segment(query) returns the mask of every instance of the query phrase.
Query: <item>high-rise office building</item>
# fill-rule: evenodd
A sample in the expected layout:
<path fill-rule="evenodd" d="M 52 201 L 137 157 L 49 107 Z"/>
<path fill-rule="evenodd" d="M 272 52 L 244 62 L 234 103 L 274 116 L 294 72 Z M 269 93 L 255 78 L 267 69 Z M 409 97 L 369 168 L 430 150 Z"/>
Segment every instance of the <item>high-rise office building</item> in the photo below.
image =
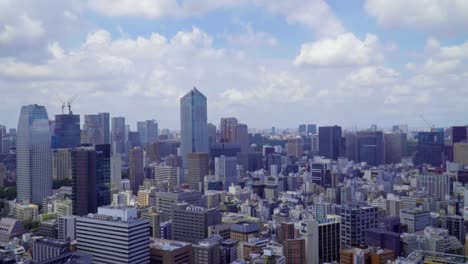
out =
<path fill-rule="evenodd" d="M 220 252 L 220 242 L 222 241 L 222 237 L 216 235 L 209 238 L 203 240 L 198 243 L 193 245 L 193 256 L 194 264 L 220 264 L 221 259 Z"/>
<path fill-rule="evenodd" d="M 239 144 L 241 153 L 242 152 L 248 152 L 250 148 L 249 146 L 248 129 L 248 128 L 246 124 L 238 124 L 233 128 L 234 132 L 234 142 L 236 142 Z"/>
<path fill-rule="evenodd" d="M 385 149 L 383 131 L 358 131 L 357 134 L 357 146 L 358 162 L 365 162 L 369 165 L 374 166 L 378 166 L 384 164 L 385 160 Z"/>
<path fill-rule="evenodd" d="M 298 133 L 301 134 L 306 134 L 307 132 L 307 128 L 306 124 L 300 124 L 298 129 Z"/>
<path fill-rule="evenodd" d="M 58 180 L 71 179 L 71 154 L 70 149 L 55 149 L 53 150 L 52 159 L 52 177 L 54 180 Z"/>
<path fill-rule="evenodd" d="M 296 238 L 294 239 L 288 239 L 283 242 L 283 248 L 284 254 L 286 261 L 286 263 L 291 264 L 300 264 L 309 263 L 311 262 L 306 262 L 306 252 L 305 239 L 303 238 Z"/>
<path fill-rule="evenodd" d="M 157 212 L 159 212 L 163 215 L 164 220 L 168 220 L 172 212 L 174 206 L 179 203 L 184 202 L 195 205 L 201 205 L 202 198 L 202 194 L 199 192 L 156 192 L 155 195 L 156 204 L 156 208 Z"/>
<path fill-rule="evenodd" d="M 341 239 L 341 248 L 348 248 L 357 246 L 365 244 L 366 230 L 370 228 L 376 228 L 378 224 L 378 207 L 367 207 L 357 206 L 353 204 L 349 204 L 341 207 L 341 229 L 340 233 Z"/>
<path fill-rule="evenodd" d="M 238 122 L 237 118 L 233 117 L 227 117 L 225 118 L 221 118 L 220 125 L 221 142 L 226 142 L 231 143 L 229 142 L 234 142 L 234 129 L 237 124 L 238 126 Z"/>
<path fill-rule="evenodd" d="M 80 140 L 80 136 L 81 132 L 80 127 L 80 116 L 72 114 L 63 114 L 55 116 L 55 125 L 53 139 L 52 143 L 54 148 L 70 148 L 79 147 L 81 143 Z"/>
<path fill-rule="evenodd" d="M 85 139 L 83 143 L 95 145 L 100 144 L 111 144 L 110 140 L 109 113 L 101 113 L 94 115 L 84 115 L 84 121 L 83 130 L 85 134 Z"/>
<path fill-rule="evenodd" d="M 176 167 L 169 166 L 163 165 L 159 165 L 154 167 L 154 179 L 159 182 L 166 183 L 171 188 L 177 187 L 178 183 L 178 168 Z"/>
<path fill-rule="evenodd" d="M 200 189 L 206 175 L 209 175 L 209 157 L 208 153 L 188 153 L 187 158 L 187 173 L 185 179 L 185 183 L 189 185 L 189 188 L 196 191 L 200 191 Z"/>
<path fill-rule="evenodd" d="M 358 162 L 358 153 L 357 140 L 357 136 L 355 132 L 347 132 L 345 135 L 346 154 L 346 158 L 349 160 L 356 162 Z"/>
<path fill-rule="evenodd" d="M 301 138 L 294 138 L 292 139 L 288 139 L 287 143 L 286 144 L 286 148 L 287 156 L 292 156 L 298 158 L 302 157 L 303 153 L 303 142 Z"/>
<path fill-rule="evenodd" d="M 32 257 L 33 263 L 46 263 L 51 260 L 58 257 L 63 254 L 70 251 L 70 242 L 55 240 L 57 239 L 40 237 L 32 240 Z"/>
<path fill-rule="evenodd" d="M 317 134 L 317 128 L 316 124 L 308 124 L 307 127 L 307 133 L 310 134 Z"/>
<path fill-rule="evenodd" d="M 112 120 L 112 141 L 111 145 L 114 151 L 111 153 L 126 153 L 126 133 L 125 118 L 123 117 L 113 117 Z"/>
<path fill-rule="evenodd" d="M 329 215 L 326 220 L 318 221 L 311 219 L 302 221 L 300 225 L 300 232 L 305 240 L 305 256 L 306 260 L 304 263 L 312 264 L 329 263 L 339 260 L 340 240 L 340 217 L 335 215 Z"/>
<path fill-rule="evenodd" d="M 111 152 L 109 144 L 99 144 L 95 145 L 96 159 L 96 199 L 98 207 L 108 205 L 111 203 L 111 157 L 110 159 Z"/>
<path fill-rule="evenodd" d="M 340 151 L 341 145 L 341 139 L 342 131 L 340 126 L 327 126 L 323 127 L 319 127 L 319 155 L 335 160 L 341 155 Z"/>
<path fill-rule="evenodd" d="M 156 263 L 186 264 L 192 264 L 193 259 L 192 254 L 192 244 L 180 241 L 161 239 L 152 239 L 150 243 L 150 263 Z"/>
<path fill-rule="evenodd" d="M 468 142 L 458 142 L 453 145 L 454 153 L 454 162 L 455 162 L 462 165 L 468 165 Z"/>
<path fill-rule="evenodd" d="M 215 125 L 211 123 L 208 123 L 207 128 L 208 128 L 209 146 L 217 142 L 217 129 Z"/>
<path fill-rule="evenodd" d="M 208 227 L 221 224 L 221 214 L 219 210 L 214 208 L 210 209 L 187 204 L 188 203 L 182 203 L 175 206 L 172 213 L 173 233 L 172 235 L 173 239 L 191 243 L 197 243 L 204 239 L 209 237 Z"/>
<path fill-rule="evenodd" d="M 431 219 L 430 212 L 425 210 L 420 209 L 416 209 L 412 208 L 414 209 L 404 209 L 400 211 L 400 223 L 406 225 L 409 233 L 412 233 L 424 230 L 426 227 L 431 225 Z"/>
<path fill-rule="evenodd" d="M 19 119 L 16 149 L 17 155 L 17 198 L 20 200 L 28 200 L 36 204 L 41 204 L 43 198 L 52 195 L 52 163 L 51 136 L 47 112 L 44 106 L 34 105 L 22 106 Z"/>
<path fill-rule="evenodd" d="M 65 241 L 69 239 L 71 240 L 75 240 L 76 236 L 76 216 L 70 216 L 65 216 L 58 218 L 58 239 L 62 241 Z"/>
<path fill-rule="evenodd" d="M 227 190 L 230 185 L 238 183 L 237 182 L 237 158 L 235 157 L 231 157 L 222 156 L 215 158 L 215 173 L 216 179 L 223 182 L 225 187 L 224 189 Z"/>
<path fill-rule="evenodd" d="M 468 133 L 467 128 L 467 126 L 455 126 L 451 128 L 452 130 L 451 139 L 453 144 L 467 140 Z"/>
<path fill-rule="evenodd" d="M 118 208 L 100 207 L 97 214 L 77 218 L 76 223 L 76 236 L 78 244 L 77 249 L 79 251 L 91 254 L 93 257 L 93 263 L 99 264 L 118 263 L 123 263 L 148 264 L 150 259 L 149 252 L 149 225 L 147 219 L 137 219 L 137 208 Z"/>
<path fill-rule="evenodd" d="M 137 122 L 137 130 L 140 137 L 140 141 L 142 145 L 144 145 L 148 143 L 152 143 L 157 141 L 158 139 L 158 124 L 156 120 L 149 120 L 145 121 Z"/>
<path fill-rule="evenodd" d="M 96 182 L 96 151 L 90 147 L 83 147 L 81 148 L 76 148 L 71 151 L 72 175 L 72 193 L 71 197 L 72 201 L 73 215 L 81 216 L 90 213 L 95 213 L 97 210 L 96 189 L 97 191 Z"/>
<path fill-rule="evenodd" d="M 429 132 L 418 132 L 418 139 L 417 152 L 415 158 L 415 164 L 419 165 L 423 163 L 427 163 L 433 166 L 440 166 L 443 160 L 444 146 L 444 131 L 433 131 Z"/>
<path fill-rule="evenodd" d="M 465 238 L 466 234 L 466 230 L 464 218 L 462 216 L 456 215 L 447 215 L 446 220 L 446 226 L 449 235 L 454 236 L 463 244 L 465 244 L 466 240 Z"/>
<path fill-rule="evenodd" d="M 187 164 L 187 157 L 188 153 L 199 152 L 209 153 L 207 119 L 207 98 L 195 88 L 180 99 L 181 127 L 181 152 L 183 168 L 186 168 Z"/>
<path fill-rule="evenodd" d="M 402 134 L 398 133 L 384 133 L 385 155 L 385 164 L 391 164 L 400 163 L 403 156 L 403 153 L 402 148 L 403 144 L 406 144 L 406 142 L 402 142 L 403 139 Z M 405 138 L 406 140 L 406 136 L 405 134 Z"/>
<path fill-rule="evenodd" d="M 117 153 L 114 153 L 111 158 L 111 191 L 116 192 L 114 191 L 119 191 L 121 190 L 122 170 L 122 159 L 121 154 Z"/>
<path fill-rule="evenodd" d="M 144 150 L 140 148 L 135 148 L 130 151 L 129 168 L 129 177 L 131 189 L 134 194 L 137 194 L 140 185 L 142 185 L 144 180 Z"/>

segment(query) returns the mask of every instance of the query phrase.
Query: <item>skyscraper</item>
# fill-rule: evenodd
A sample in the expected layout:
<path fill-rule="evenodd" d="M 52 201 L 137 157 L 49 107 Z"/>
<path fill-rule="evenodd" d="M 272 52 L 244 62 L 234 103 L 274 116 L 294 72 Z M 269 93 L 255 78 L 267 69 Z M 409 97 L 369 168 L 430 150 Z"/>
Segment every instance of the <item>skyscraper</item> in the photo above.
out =
<path fill-rule="evenodd" d="M 36 204 L 41 204 L 43 198 L 52 194 L 52 167 L 51 136 L 46 107 L 37 105 L 22 106 L 18 124 L 17 147 L 17 196 L 19 200 L 28 200 Z"/>
<path fill-rule="evenodd" d="M 225 190 L 228 190 L 229 186 L 234 183 L 237 183 L 237 158 L 235 157 L 231 157 L 221 156 L 215 158 L 215 175 L 218 180 L 223 181 Z"/>
<path fill-rule="evenodd" d="M 80 127 L 80 116 L 72 114 L 64 114 L 60 115 L 55 115 L 55 126 L 53 138 L 53 148 L 72 148 L 80 146 L 80 136 L 81 132 Z"/>
<path fill-rule="evenodd" d="M 246 124 L 236 124 L 238 125 L 234 126 L 234 142 L 237 142 L 240 146 L 241 153 L 242 152 L 248 152 L 249 150 L 249 143 L 248 132 L 248 128 Z"/>
<path fill-rule="evenodd" d="M 341 247 L 343 249 L 361 245 L 361 244 L 365 244 L 366 230 L 370 228 L 376 228 L 378 224 L 378 207 L 365 207 L 357 206 L 353 204 L 349 204 L 341 207 L 341 229 L 340 233 L 341 239 Z"/>
<path fill-rule="evenodd" d="M 94 213 L 97 211 L 96 186 L 96 151 L 90 147 L 74 148 L 71 153 L 72 171 L 72 196 L 71 194 L 73 215 L 81 216 L 90 213 Z"/>
<path fill-rule="evenodd" d="M 340 240 L 340 217 L 335 215 L 328 215 L 326 220 L 318 221 L 311 219 L 305 220 L 301 222 L 300 231 L 305 240 L 305 254 L 306 260 L 304 263 L 310 264 L 329 263 L 339 260 Z"/>
<path fill-rule="evenodd" d="M 187 160 L 187 174 L 184 182 L 188 184 L 190 189 L 198 191 L 200 190 L 200 186 L 203 181 L 205 176 L 209 174 L 209 157 L 208 153 L 188 153 Z"/>
<path fill-rule="evenodd" d="M 115 148 L 113 152 L 114 153 L 119 153 L 121 154 L 126 152 L 126 137 L 125 118 L 123 117 L 113 117 L 112 120 L 112 148 Z"/>
<path fill-rule="evenodd" d="M 207 113 L 207 98 L 195 88 L 180 99 L 181 127 L 181 154 L 184 169 L 187 165 L 187 154 L 193 152 L 201 152 L 208 153 L 209 149 L 208 142 Z"/>
<path fill-rule="evenodd" d="M 139 134 L 141 144 L 144 145 L 148 143 L 152 143 L 157 141 L 158 137 L 158 124 L 156 120 L 149 120 L 145 121 L 137 122 L 137 130 Z"/>
<path fill-rule="evenodd" d="M 452 144 L 454 144 L 460 142 L 461 142 L 467 139 L 467 127 L 465 126 L 455 126 L 453 127 L 452 128 L 452 136 L 451 134 Z"/>
<path fill-rule="evenodd" d="M 300 124 L 298 130 L 299 134 L 306 134 L 307 132 L 307 128 L 306 124 Z"/>
<path fill-rule="evenodd" d="M 403 142 L 402 142 L 404 138 L 401 133 L 385 133 L 384 135 L 385 153 L 385 163 L 388 164 L 396 163 L 400 163 L 403 155 L 402 146 L 403 146 Z M 404 143 L 406 144 L 406 140 Z"/>
<path fill-rule="evenodd" d="M 108 205 L 111 203 L 111 171 L 110 148 L 110 144 L 101 144 L 95 146 L 96 156 L 96 198 L 98 207 Z"/>
<path fill-rule="evenodd" d="M 365 162 L 369 165 L 376 166 L 384 164 L 385 160 L 385 155 L 383 131 L 358 131 L 357 134 L 357 146 L 358 162 Z"/>
<path fill-rule="evenodd" d="M 342 131 L 340 126 L 327 126 L 323 127 L 319 127 L 319 155 L 335 160 L 341 155 L 340 150 L 341 141 L 341 137 Z"/>
<path fill-rule="evenodd" d="M 443 160 L 444 144 L 444 131 L 433 131 L 429 132 L 418 132 L 418 139 L 417 152 L 415 158 L 415 164 L 419 165 L 423 163 L 427 163 L 433 166 L 440 166 Z"/>
<path fill-rule="evenodd" d="M 130 151 L 129 170 L 129 177 L 131 189 L 135 195 L 136 194 L 137 194 L 140 185 L 142 185 L 144 180 L 144 153 L 143 149 L 139 148 L 135 148 Z"/>
<path fill-rule="evenodd" d="M 110 144 L 109 127 L 109 113 L 100 113 L 96 115 L 85 115 L 84 118 L 83 132 L 85 133 L 85 138 L 84 143 L 95 145 L 100 144 Z"/>
<path fill-rule="evenodd" d="M 221 118 L 220 125 L 221 141 L 224 142 L 234 142 L 234 128 L 238 123 L 238 122 L 237 118 L 233 117 L 227 117 L 225 118 Z"/>
<path fill-rule="evenodd" d="M 317 129 L 316 124 L 308 124 L 307 127 L 307 133 L 310 134 L 317 134 Z"/>
<path fill-rule="evenodd" d="M 116 153 L 112 155 L 111 160 L 111 190 L 114 191 L 120 191 L 121 187 L 122 173 L 122 162 L 120 153 Z"/>

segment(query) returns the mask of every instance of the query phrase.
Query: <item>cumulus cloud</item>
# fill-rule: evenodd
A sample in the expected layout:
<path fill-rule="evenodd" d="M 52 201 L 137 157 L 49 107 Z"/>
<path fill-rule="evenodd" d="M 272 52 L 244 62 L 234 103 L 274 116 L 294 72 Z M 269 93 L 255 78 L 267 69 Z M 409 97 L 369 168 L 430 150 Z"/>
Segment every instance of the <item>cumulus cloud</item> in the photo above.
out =
<path fill-rule="evenodd" d="M 340 35 L 335 38 L 322 39 L 314 42 L 302 44 L 299 55 L 295 59 L 295 64 L 300 65 L 324 67 L 339 66 L 345 66 L 366 65 L 375 62 L 381 62 L 383 59 L 383 55 L 379 50 L 378 37 L 369 33 L 362 41 L 352 33 L 348 32 Z"/>
<path fill-rule="evenodd" d="M 436 33 L 442 35 L 450 33 L 457 33 L 465 31 L 468 24 L 468 1 L 446 0 L 441 1 L 433 0 L 414 0 L 410 1 L 402 0 L 394 0 L 390 1 L 384 0 L 366 0 L 364 7 L 368 14 L 376 18 L 378 23 L 385 27 L 400 27 L 398 28 L 408 27 L 416 29 L 420 29 Z"/>
<path fill-rule="evenodd" d="M 261 46 L 268 46 L 273 47 L 278 44 L 278 40 L 271 35 L 265 32 L 260 32 L 254 30 L 251 24 L 243 24 L 244 32 L 237 34 L 226 34 L 225 37 L 228 42 L 234 45 L 237 45 L 249 48 L 255 48 Z"/>

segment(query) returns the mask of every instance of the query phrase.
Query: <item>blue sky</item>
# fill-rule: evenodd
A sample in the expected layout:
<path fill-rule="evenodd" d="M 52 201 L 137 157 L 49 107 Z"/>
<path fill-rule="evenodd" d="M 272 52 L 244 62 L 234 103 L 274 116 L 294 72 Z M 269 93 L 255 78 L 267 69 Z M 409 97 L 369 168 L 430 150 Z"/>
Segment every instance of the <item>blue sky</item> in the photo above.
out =
<path fill-rule="evenodd" d="M 59 97 L 66 98 L 79 93 L 74 107 L 76 113 L 84 114 L 107 111 L 116 116 L 124 115 L 134 129 L 137 120 L 158 119 L 162 128 L 179 129 L 178 98 L 195 85 L 208 97 L 210 121 L 217 125 L 222 116 L 235 116 L 252 128 L 281 127 L 295 127 L 300 123 L 316 123 L 320 125 L 340 124 L 346 127 L 367 127 L 373 123 L 387 128 L 394 124 L 406 123 L 415 128 L 426 126 L 419 116 L 423 115 L 438 126 L 467 124 L 468 82 L 468 2 L 452 0 L 414 0 L 410 2 L 399 0 L 326 1 L 318 0 L 80 0 L 66 1 L 0 0 L 0 91 L 4 96 L 0 100 L 0 124 L 16 127 L 20 106 L 33 103 L 45 105 L 51 118 L 60 111 Z"/>

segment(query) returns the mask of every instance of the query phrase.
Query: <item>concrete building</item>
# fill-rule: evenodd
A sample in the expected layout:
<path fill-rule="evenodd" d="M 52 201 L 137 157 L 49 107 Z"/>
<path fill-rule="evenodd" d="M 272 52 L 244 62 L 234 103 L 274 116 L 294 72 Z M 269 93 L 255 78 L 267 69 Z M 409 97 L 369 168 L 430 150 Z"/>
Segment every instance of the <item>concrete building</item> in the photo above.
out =
<path fill-rule="evenodd" d="M 71 153 L 69 149 L 54 149 L 53 151 L 52 162 L 52 176 L 54 180 L 58 180 L 71 179 Z"/>
<path fill-rule="evenodd" d="M 358 162 L 365 162 L 369 165 L 373 166 L 377 166 L 381 165 L 385 163 L 385 149 L 383 131 L 358 131 L 357 134 L 357 154 Z"/>
<path fill-rule="evenodd" d="M 112 155 L 111 160 L 111 192 L 117 192 L 121 191 L 122 169 L 122 159 L 121 154 L 117 153 L 116 153 Z"/>
<path fill-rule="evenodd" d="M 164 264 L 168 263 L 177 264 L 193 264 L 192 249 L 192 244 L 180 241 L 161 239 L 151 239 L 150 246 L 150 264 Z"/>
<path fill-rule="evenodd" d="M 287 156 L 292 156 L 298 158 L 302 157 L 303 153 L 303 148 L 304 148 L 302 139 L 300 138 L 296 138 L 292 139 L 288 139 L 288 140 L 286 144 L 286 152 Z"/>
<path fill-rule="evenodd" d="M 84 115 L 84 122 L 83 129 L 82 133 L 85 135 L 82 141 L 84 143 L 93 145 L 104 144 L 111 144 L 110 137 L 110 128 L 109 124 L 110 118 L 109 113 L 100 113 L 93 115 Z"/>
<path fill-rule="evenodd" d="M 312 262 L 306 262 L 306 254 L 305 239 L 303 238 L 297 238 L 295 239 L 288 239 L 283 241 L 283 243 L 284 247 L 283 247 L 285 259 L 287 264 L 302 264 L 306 263 L 308 264 Z"/>
<path fill-rule="evenodd" d="M 69 114 L 56 115 L 55 119 L 52 144 L 54 148 L 70 148 L 79 147 L 81 143 L 80 141 L 81 139 L 80 134 L 81 136 L 80 123 L 80 115 L 75 115 L 70 112 Z"/>
<path fill-rule="evenodd" d="M 424 230 L 424 228 L 431 225 L 431 219 L 430 212 L 419 209 L 403 209 L 400 213 L 400 220 L 401 224 L 403 224 L 407 225 L 408 231 L 410 233 L 412 233 Z"/>
<path fill-rule="evenodd" d="M 58 240 L 65 241 L 69 239 L 71 240 L 75 240 L 76 238 L 76 216 L 64 216 L 59 218 L 58 219 Z"/>
<path fill-rule="evenodd" d="M 35 221 L 39 220 L 38 219 L 38 206 L 34 204 L 16 204 L 14 210 L 16 219 L 22 222 Z"/>
<path fill-rule="evenodd" d="M 178 186 L 178 181 L 179 183 L 178 176 L 178 168 L 176 167 L 169 166 L 163 165 L 159 165 L 154 167 L 154 179 L 161 182 L 166 183 L 170 190 L 171 189 Z"/>
<path fill-rule="evenodd" d="M 100 207 L 97 214 L 77 218 L 76 223 L 76 234 L 78 245 L 76 250 L 93 255 L 93 263 L 99 264 L 120 263 L 144 264 L 150 262 L 150 249 L 148 245 L 149 228 L 148 219 L 137 219 L 137 210 L 134 208 L 118 208 Z"/>
<path fill-rule="evenodd" d="M 464 142 L 455 143 L 453 146 L 454 150 L 454 162 L 463 165 L 468 165 L 468 142 L 464 141 Z"/>
<path fill-rule="evenodd" d="M 26 233 L 26 231 L 24 228 L 23 223 L 18 220 L 11 218 L 3 217 L 5 218 L 1 218 L 0 223 L 0 243 L 4 243 L 5 244 L 9 242 L 14 238 L 20 238 L 22 234 Z"/>
<path fill-rule="evenodd" d="M 225 142 L 230 143 L 235 142 L 235 128 L 238 124 L 238 122 L 237 118 L 233 117 L 224 117 L 226 118 L 221 118 L 220 124 L 220 128 L 221 142 Z"/>
<path fill-rule="evenodd" d="M 190 189 L 196 191 L 201 191 L 202 185 L 203 187 L 204 176 L 209 175 L 209 157 L 208 153 L 188 153 L 186 162 L 187 168 L 187 174 L 185 178 L 185 183 L 188 184 Z"/>
<path fill-rule="evenodd" d="M 465 222 L 463 217 L 458 215 L 447 215 L 446 220 L 446 227 L 449 235 L 456 237 L 462 244 L 465 244 L 466 239 L 465 241 L 466 231 Z"/>
<path fill-rule="evenodd" d="M 323 220 L 319 222 L 312 219 L 302 221 L 300 224 L 300 232 L 305 240 L 305 253 L 306 263 L 311 264 L 316 264 L 328 262 L 338 261 L 339 257 L 340 243 L 340 217 L 335 215 L 329 215 L 326 220 Z"/>
<path fill-rule="evenodd" d="M 173 207 L 179 203 L 185 202 L 189 204 L 197 205 L 201 205 L 202 198 L 202 194 L 199 192 L 187 191 L 189 192 L 156 192 L 154 197 L 156 206 L 156 211 L 162 214 L 163 221 L 169 220 L 170 216 L 172 213 Z"/>
<path fill-rule="evenodd" d="M 240 151 L 243 152 L 249 152 L 250 148 L 248 134 L 248 128 L 246 124 L 237 124 L 234 128 L 234 142 L 237 142 L 240 146 Z"/>
<path fill-rule="evenodd" d="M 135 148 L 130 151 L 129 168 L 129 177 L 131 188 L 133 194 L 137 194 L 140 185 L 142 185 L 144 180 L 144 150 L 140 148 Z"/>
<path fill-rule="evenodd" d="M 227 190 L 230 185 L 238 183 L 237 182 L 237 158 L 235 157 L 231 157 L 221 156 L 215 158 L 215 177 L 217 181 L 222 181 L 224 185 L 224 189 Z"/>
<path fill-rule="evenodd" d="M 223 239 L 219 236 L 213 236 L 203 240 L 198 243 L 193 245 L 193 264 L 220 264 L 221 259 L 220 252 L 220 243 Z"/>
<path fill-rule="evenodd" d="M 341 140 L 342 130 L 340 126 L 324 126 L 319 128 L 319 155 L 336 161 L 338 157 L 342 155 L 340 152 L 341 146 Z"/>
<path fill-rule="evenodd" d="M 378 224 L 378 207 L 367 207 L 357 206 L 350 204 L 341 207 L 341 230 L 340 234 L 341 238 L 341 248 L 348 248 L 365 244 L 366 230 L 370 228 L 376 228 Z"/>
<path fill-rule="evenodd" d="M 119 153 L 121 154 L 126 153 L 126 132 L 125 117 L 112 117 L 111 122 L 111 137 L 112 153 Z"/>
<path fill-rule="evenodd" d="M 49 261 L 60 256 L 65 253 L 70 252 L 70 242 L 62 241 L 50 238 L 37 238 L 32 240 L 32 260 L 36 263 L 49 263 L 46 261 Z"/>
<path fill-rule="evenodd" d="M 452 175 L 447 173 L 442 174 L 428 173 L 420 173 L 417 177 L 417 187 L 424 190 L 429 196 L 435 197 L 439 200 L 445 200 L 446 196 L 450 194 L 451 179 Z"/>

